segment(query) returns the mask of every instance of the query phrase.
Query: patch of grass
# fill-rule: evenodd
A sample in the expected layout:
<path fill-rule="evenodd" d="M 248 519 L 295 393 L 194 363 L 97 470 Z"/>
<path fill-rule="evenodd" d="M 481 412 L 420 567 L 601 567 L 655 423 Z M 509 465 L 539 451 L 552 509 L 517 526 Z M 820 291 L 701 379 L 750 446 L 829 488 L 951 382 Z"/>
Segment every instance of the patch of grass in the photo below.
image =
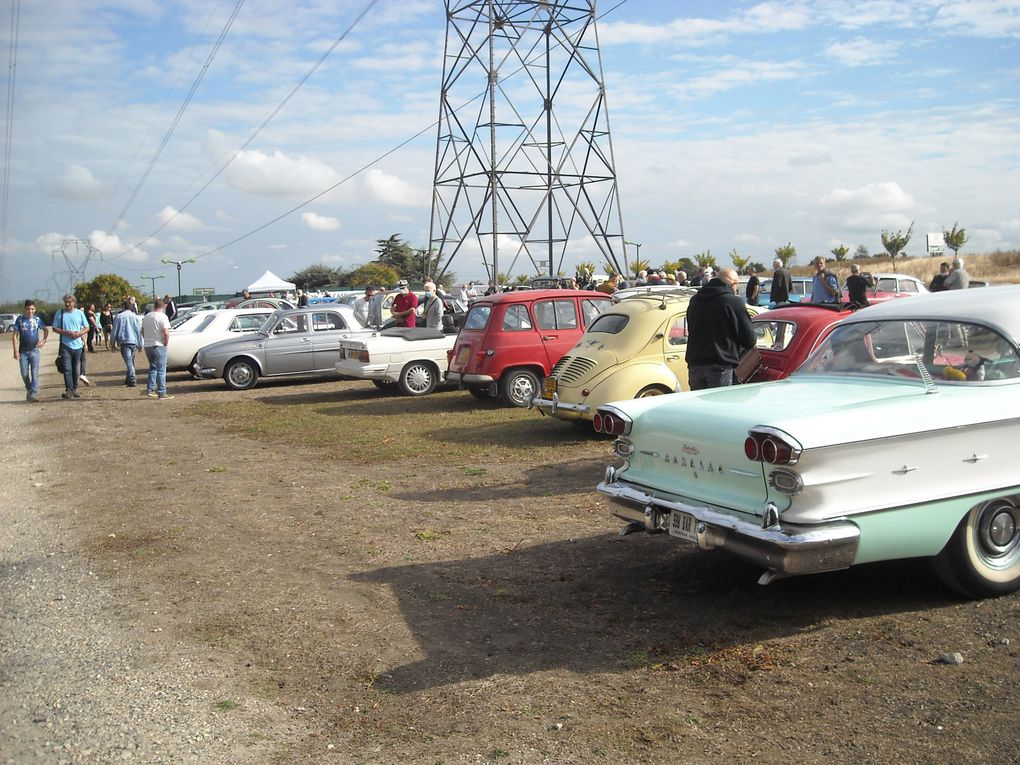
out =
<path fill-rule="evenodd" d="M 560 423 L 514 407 L 476 407 L 472 398 L 454 390 L 417 398 L 377 394 L 376 389 L 365 386 L 314 394 L 288 393 L 281 387 L 275 395 L 224 402 L 201 402 L 188 406 L 188 413 L 211 420 L 227 430 L 249 436 L 262 443 L 276 443 L 319 451 L 323 460 L 376 464 L 406 463 L 409 454 L 427 455 L 431 465 L 468 465 L 463 470 L 487 470 L 470 465 L 521 462 L 546 464 L 583 449 L 608 457 L 607 445 Z"/>
<path fill-rule="evenodd" d="M 463 470 L 466 475 L 473 476 L 479 476 L 483 475 L 487 472 L 485 468 L 477 467 L 464 467 Z"/>
<path fill-rule="evenodd" d="M 226 467 L 221 467 L 216 466 L 214 467 L 207 468 L 207 472 L 214 473 L 219 473 L 226 472 Z"/>
<path fill-rule="evenodd" d="M 229 700 L 223 700 L 217 701 L 214 705 L 215 708 L 220 711 L 231 711 L 236 709 L 240 706 L 237 702 L 227 699 Z"/>
<path fill-rule="evenodd" d="M 433 541 L 439 539 L 442 533 L 428 529 L 422 529 L 415 532 L 415 537 L 421 541 Z"/>

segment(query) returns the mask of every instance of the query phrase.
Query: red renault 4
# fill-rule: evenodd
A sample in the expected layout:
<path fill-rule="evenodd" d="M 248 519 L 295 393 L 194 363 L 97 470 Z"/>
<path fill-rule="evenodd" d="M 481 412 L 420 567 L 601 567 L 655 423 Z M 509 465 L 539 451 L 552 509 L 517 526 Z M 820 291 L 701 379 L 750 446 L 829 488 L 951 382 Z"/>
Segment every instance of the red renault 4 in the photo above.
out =
<path fill-rule="evenodd" d="M 611 304 L 611 296 L 598 292 L 563 289 L 533 289 L 485 296 L 472 302 L 454 347 L 450 352 L 447 379 L 466 389 L 478 398 L 500 397 L 509 404 L 519 407 L 527 406 L 556 362 L 573 347 L 595 317 Z"/>

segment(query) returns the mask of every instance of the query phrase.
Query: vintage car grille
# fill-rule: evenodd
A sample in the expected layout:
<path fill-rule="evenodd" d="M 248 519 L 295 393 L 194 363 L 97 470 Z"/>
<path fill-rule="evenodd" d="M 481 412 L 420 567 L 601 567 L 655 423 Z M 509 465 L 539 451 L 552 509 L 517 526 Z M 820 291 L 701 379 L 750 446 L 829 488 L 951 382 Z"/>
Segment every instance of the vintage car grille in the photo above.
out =
<path fill-rule="evenodd" d="M 569 355 L 562 358 L 555 366 L 549 375 L 564 384 L 573 384 L 586 378 L 597 365 L 595 361 L 585 357 L 574 357 Z"/>

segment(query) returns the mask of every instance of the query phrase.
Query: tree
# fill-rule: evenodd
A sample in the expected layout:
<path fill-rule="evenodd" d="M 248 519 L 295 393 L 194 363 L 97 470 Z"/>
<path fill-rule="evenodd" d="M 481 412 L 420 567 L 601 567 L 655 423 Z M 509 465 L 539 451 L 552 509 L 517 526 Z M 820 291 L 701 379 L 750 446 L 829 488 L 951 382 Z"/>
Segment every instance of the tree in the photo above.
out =
<path fill-rule="evenodd" d="M 526 274 L 519 274 L 514 278 L 517 284 L 522 286 L 528 284 L 530 281 L 530 277 Z"/>
<path fill-rule="evenodd" d="M 90 303 L 101 305 L 109 301 L 115 310 L 120 308 L 129 296 L 134 296 L 139 305 L 144 305 L 146 298 L 123 277 L 113 274 L 100 274 L 90 281 L 77 284 L 74 289 L 74 294 L 78 306 L 83 308 Z"/>
<path fill-rule="evenodd" d="M 943 231 L 943 239 L 946 246 L 954 252 L 954 258 L 958 257 L 958 253 L 967 240 L 965 229 L 958 227 L 958 223 L 955 223 L 951 231 Z"/>
<path fill-rule="evenodd" d="M 306 291 L 316 291 L 332 285 L 338 284 L 341 280 L 335 270 L 321 264 L 315 264 L 293 274 L 288 280 L 294 283 L 296 288 Z"/>
<path fill-rule="evenodd" d="M 698 267 L 705 268 L 710 267 L 716 270 L 716 258 L 712 255 L 710 250 L 706 250 L 705 252 L 697 254 L 694 257 Z"/>
<path fill-rule="evenodd" d="M 750 264 L 753 269 L 754 269 L 756 273 L 762 273 L 766 271 L 766 267 L 762 262 L 755 261 Z"/>
<path fill-rule="evenodd" d="M 896 268 L 895 264 L 896 258 L 906 247 L 911 237 L 914 223 L 912 221 L 905 235 L 901 230 L 894 233 L 883 230 L 881 234 L 881 239 L 883 246 L 889 255 L 891 262 L 891 267 L 895 273 Z"/>
<path fill-rule="evenodd" d="M 390 288 L 397 282 L 401 274 L 389 265 L 374 262 L 362 266 L 351 272 L 347 277 L 348 284 L 354 287 L 380 286 L 384 288 Z"/>
<path fill-rule="evenodd" d="M 733 264 L 738 273 L 743 273 L 750 260 L 750 256 L 740 256 L 734 247 L 730 252 L 730 257 Z"/>
<path fill-rule="evenodd" d="M 871 257 L 867 247 L 862 244 L 856 248 L 854 256 L 854 260 L 865 260 Z"/>
<path fill-rule="evenodd" d="M 835 247 L 830 251 L 833 255 L 837 264 L 837 277 L 840 277 L 840 269 L 841 265 L 846 258 L 849 252 L 849 248 L 847 246 L 840 244 L 839 246 Z"/>
<path fill-rule="evenodd" d="M 792 264 L 796 257 L 796 249 L 792 244 L 788 242 L 787 245 L 778 247 L 775 250 L 775 256 L 780 259 L 785 267 L 789 267 Z"/>
<path fill-rule="evenodd" d="M 377 262 L 390 266 L 397 271 L 399 275 L 408 278 L 423 272 L 423 258 L 407 242 L 400 239 L 400 233 L 391 235 L 388 239 L 377 240 L 377 246 L 375 251 L 378 255 Z"/>
<path fill-rule="evenodd" d="M 630 265 L 634 276 L 637 277 L 640 271 L 647 271 L 650 267 L 648 260 L 637 259 L 632 261 Z"/>
<path fill-rule="evenodd" d="M 508 284 L 510 281 L 510 275 L 505 273 L 501 272 L 497 274 L 497 279 L 496 281 L 497 285 L 502 286 Z"/>
<path fill-rule="evenodd" d="M 588 283 L 595 272 L 596 267 L 595 263 L 588 261 L 583 261 L 578 263 L 575 269 L 575 278 L 579 284 L 584 284 Z"/>

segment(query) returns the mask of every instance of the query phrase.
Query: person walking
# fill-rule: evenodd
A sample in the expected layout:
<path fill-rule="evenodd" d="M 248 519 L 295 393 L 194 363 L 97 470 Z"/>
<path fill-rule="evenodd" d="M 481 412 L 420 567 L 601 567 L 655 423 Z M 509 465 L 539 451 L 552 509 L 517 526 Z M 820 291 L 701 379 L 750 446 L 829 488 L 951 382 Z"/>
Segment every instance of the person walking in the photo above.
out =
<path fill-rule="evenodd" d="M 112 328 L 114 319 L 111 304 L 107 302 L 100 313 L 100 324 L 102 329 L 103 339 L 106 349 L 109 351 L 114 349 L 112 343 Z"/>
<path fill-rule="evenodd" d="M 146 395 L 151 398 L 166 399 L 174 398 L 166 391 L 166 376 L 167 348 L 169 341 L 170 324 L 164 312 L 165 306 L 162 299 L 157 299 L 152 310 L 142 319 L 142 342 L 149 365 L 146 388 Z"/>
<path fill-rule="evenodd" d="M 775 304 L 788 303 L 792 287 L 792 278 L 790 272 L 785 266 L 783 260 L 777 257 L 773 261 L 773 275 L 770 294 L 770 302 Z"/>
<path fill-rule="evenodd" d="M 51 330 L 61 337 L 59 352 L 62 358 L 65 390 L 60 396 L 65 399 L 79 398 L 78 385 L 80 381 L 87 383 L 82 364 L 84 356 L 85 342 L 82 338 L 88 334 L 89 326 L 84 312 L 77 308 L 75 298 L 69 294 L 63 297 L 64 308 L 55 312 Z"/>
<path fill-rule="evenodd" d="M 688 367 L 690 391 L 732 385 L 734 371 L 743 353 L 756 345 L 756 336 L 743 299 L 737 293 L 740 281 L 735 269 L 727 267 L 720 270 L 718 275 L 704 284 L 690 300 L 687 313 L 688 339 L 685 357 Z"/>
<path fill-rule="evenodd" d="M 111 332 L 114 343 L 120 350 L 126 368 L 125 387 L 136 387 L 135 355 L 142 342 L 142 319 L 133 311 L 133 304 L 129 301 L 125 301 L 123 309 L 115 318 Z"/>
<path fill-rule="evenodd" d="M 964 268 L 964 263 L 962 259 L 958 257 L 953 259 L 952 263 L 952 267 L 944 282 L 944 289 L 949 290 L 968 289 L 970 280 L 969 274 Z"/>
<path fill-rule="evenodd" d="M 88 322 L 87 349 L 89 353 L 95 353 L 95 342 L 99 329 L 96 308 L 94 303 L 88 303 L 85 312 L 86 318 Z"/>
<path fill-rule="evenodd" d="M 24 302 L 24 314 L 16 319 L 13 328 L 12 337 L 13 355 L 15 360 L 19 361 L 21 374 L 26 390 L 26 401 L 31 402 L 38 402 L 40 350 L 45 344 L 49 331 L 42 319 L 36 315 L 36 305 L 30 298 Z"/>
<path fill-rule="evenodd" d="M 760 280 L 753 265 L 748 265 L 746 269 L 745 274 L 749 277 L 745 291 L 745 295 L 747 304 L 753 306 L 758 306 L 759 302 L 760 289 L 761 285 Z"/>
<path fill-rule="evenodd" d="M 164 310 L 164 314 L 169 322 L 173 321 L 176 317 L 177 313 L 177 309 L 172 297 L 168 294 L 166 294 L 163 299 Z"/>

